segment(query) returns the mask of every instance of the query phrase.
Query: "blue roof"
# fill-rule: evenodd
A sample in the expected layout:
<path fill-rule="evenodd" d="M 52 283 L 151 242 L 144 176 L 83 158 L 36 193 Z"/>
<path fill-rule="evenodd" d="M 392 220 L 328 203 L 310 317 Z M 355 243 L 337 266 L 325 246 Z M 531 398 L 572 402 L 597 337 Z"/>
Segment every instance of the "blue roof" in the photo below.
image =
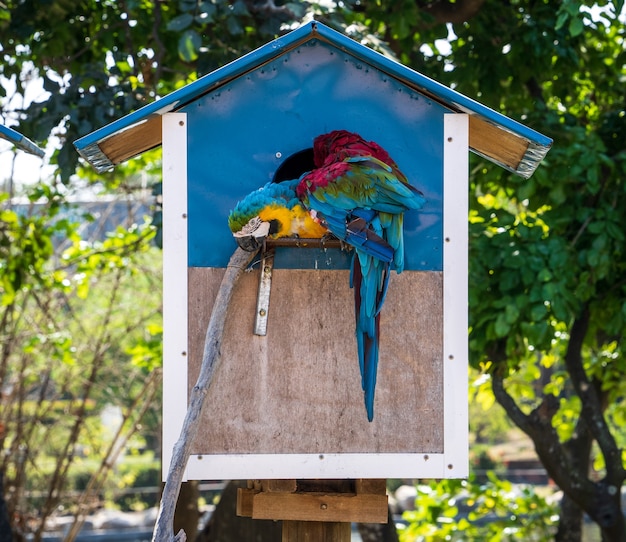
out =
<path fill-rule="evenodd" d="M 520 123 L 497 112 L 389 58 L 318 22 L 311 22 L 259 48 L 170 94 L 77 140 L 74 144 L 79 154 L 100 171 L 105 171 L 126 160 L 160 144 L 160 121 L 155 129 L 154 123 L 165 113 L 179 110 L 208 92 L 212 91 L 255 68 L 278 57 L 311 40 L 321 40 L 389 75 L 455 112 L 470 114 L 470 147 L 472 151 L 524 177 L 530 177 L 552 145 L 551 139 Z M 143 137 L 138 135 L 151 130 L 152 137 Z"/>
<path fill-rule="evenodd" d="M 10 142 L 20 149 L 31 154 L 41 157 L 45 154 L 44 150 L 39 147 L 27 138 L 18 132 L 6 126 L 0 125 L 0 138 L 4 139 Z"/>

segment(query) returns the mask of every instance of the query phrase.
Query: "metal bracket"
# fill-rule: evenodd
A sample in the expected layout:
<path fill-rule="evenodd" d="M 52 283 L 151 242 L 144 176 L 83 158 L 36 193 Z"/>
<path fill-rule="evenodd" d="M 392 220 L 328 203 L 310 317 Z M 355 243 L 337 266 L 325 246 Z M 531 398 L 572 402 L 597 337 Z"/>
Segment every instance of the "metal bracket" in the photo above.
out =
<path fill-rule="evenodd" d="M 274 251 L 264 251 L 261 262 L 261 269 L 257 299 L 256 313 L 254 334 L 261 336 L 267 335 L 267 326 L 269 307 L 274 256 Z"/>

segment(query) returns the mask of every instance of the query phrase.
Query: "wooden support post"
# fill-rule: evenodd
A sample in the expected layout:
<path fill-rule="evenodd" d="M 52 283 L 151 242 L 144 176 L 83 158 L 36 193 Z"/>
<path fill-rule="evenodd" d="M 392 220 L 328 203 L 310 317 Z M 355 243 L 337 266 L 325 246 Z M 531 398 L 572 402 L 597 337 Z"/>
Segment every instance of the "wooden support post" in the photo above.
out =
<path fill-rule="evenodd" d="M 351 538 L 351 524 L 344 522 L 295 521 L 284 521 L 282 531 L 282 542 L 350 542 Z"/>
<path fill-rule="evenodd" d="M 371 479 L 357 480 L 269 480 L 248 482 L 248 489 L 240 488 L 238 492 L 237 507 L 237 515 L 260 519 L 283 520 L 283 542 L 349 542 L 351 537 L 351 523 L 386 523 L 388 518 L 388 506 L 385 480 Z"/>

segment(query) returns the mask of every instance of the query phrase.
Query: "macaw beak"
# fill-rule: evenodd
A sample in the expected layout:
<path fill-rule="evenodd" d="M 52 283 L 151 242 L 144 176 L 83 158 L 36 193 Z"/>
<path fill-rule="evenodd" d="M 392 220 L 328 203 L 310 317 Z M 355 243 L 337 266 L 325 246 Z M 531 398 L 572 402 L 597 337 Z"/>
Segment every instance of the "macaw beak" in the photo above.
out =
<path fill-rule="evenodd" d="M 235 237 L 237 243 L 239 247 L 246 251 L 250 252 L 254 252 L 261 248 L 264 242 L 265 237 L 255 237 L 251 235 L 249 236 Z"/>
<path fill-rule="evenodd" d="M 263 246 L 266 238 L 270 233 L 271 226 L 270 222 L 261 221 L 258 217 L 254 217 L 241 231 L 233 234 L 239 247 L 248 252 L 254 252 Z"/>

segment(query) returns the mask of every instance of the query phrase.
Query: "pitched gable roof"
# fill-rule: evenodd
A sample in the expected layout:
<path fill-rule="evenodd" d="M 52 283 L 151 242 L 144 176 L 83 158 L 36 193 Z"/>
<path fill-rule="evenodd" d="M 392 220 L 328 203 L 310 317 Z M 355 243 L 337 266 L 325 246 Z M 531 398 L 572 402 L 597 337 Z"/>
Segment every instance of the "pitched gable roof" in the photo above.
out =
<path fill-rule="evenodd" d="M 469 114 L 470 122 L 469 146 L 472 151 L 501 166 L 526 178 L 531 176 L 552 145 L 551 139 L 411 69 L 372 50 L 318 22 L 311 22 L 257 49 L 152 103 L 77 140 L 74 144 L 79 154 L 95 167 L 99 172 L 105 171 L 124 161 L 161 144 L 161 116 L 165 113 L 178 110 L 205 94 L 215 91 L 225 84 L 268 62 L 312 40 L 321 40 L 396 79 L 454 112 Z"/>

